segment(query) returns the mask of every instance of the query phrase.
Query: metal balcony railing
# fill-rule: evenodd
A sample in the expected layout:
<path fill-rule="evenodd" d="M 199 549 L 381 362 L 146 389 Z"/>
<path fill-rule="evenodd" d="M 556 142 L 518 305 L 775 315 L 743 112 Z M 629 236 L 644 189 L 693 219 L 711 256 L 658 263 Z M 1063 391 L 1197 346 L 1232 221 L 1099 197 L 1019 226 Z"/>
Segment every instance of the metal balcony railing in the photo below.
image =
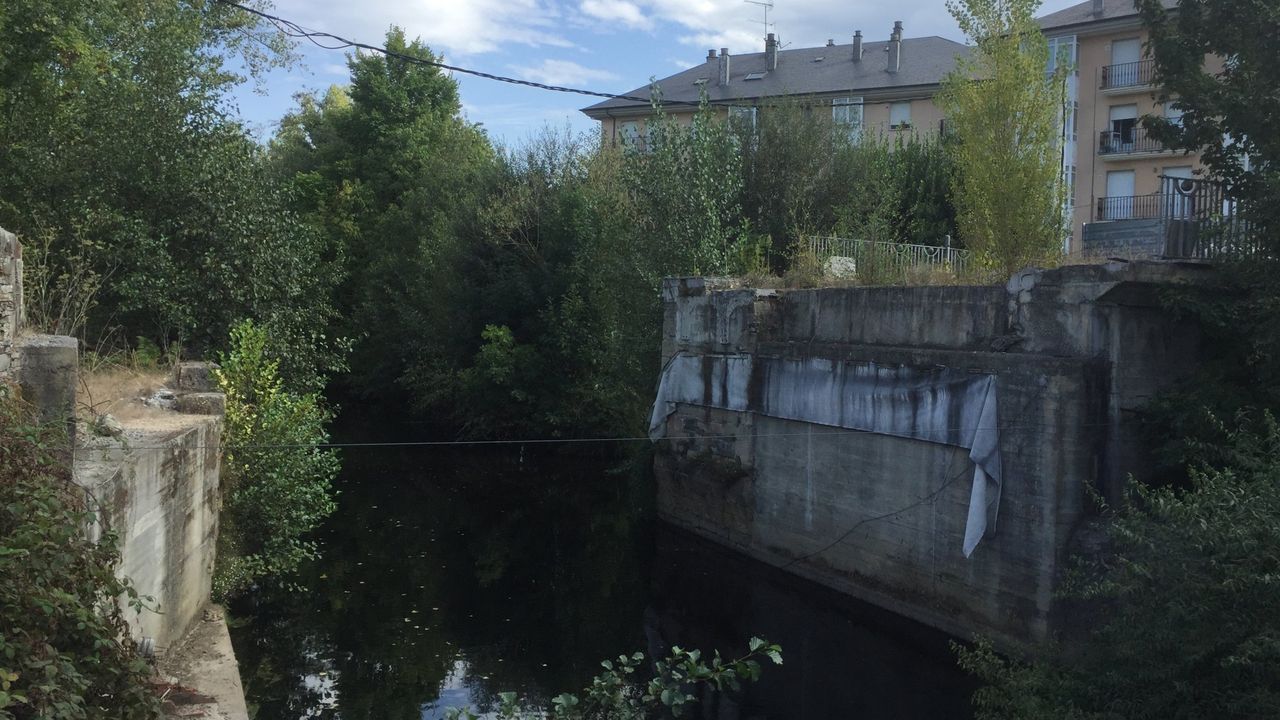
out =
<path fill-rule="evenodd" d="M 1154 61 L 1149 59 L 1133 62 L 1102 66 L 1100 88 L 1104 90 L 1147 86 L 1152 84 L 1154 79 Z"/>
<path fill-rule="evenodd" d="M 1135 125 L 1124 129 L 1104 131 L 1099 134 L 1098 149 L 1098 155 L 1112 155 L 1151 152 L 1160 152 L 1166 150 L 1165 146 L 1157 140 L 1149 136 L 1146 128 L 1140 125 Z"/>
<path fill-rule="evenodd" d="M 1168 217 L 1172 214 L 1177 214 L 1174 206 L 1181 202 L 1175 196 L 1159 193 L 1149 195 L 1101 197 L 1096 200 L 1096 220 L 1103 221 L 1138 219 L 1154 219 Z"/>

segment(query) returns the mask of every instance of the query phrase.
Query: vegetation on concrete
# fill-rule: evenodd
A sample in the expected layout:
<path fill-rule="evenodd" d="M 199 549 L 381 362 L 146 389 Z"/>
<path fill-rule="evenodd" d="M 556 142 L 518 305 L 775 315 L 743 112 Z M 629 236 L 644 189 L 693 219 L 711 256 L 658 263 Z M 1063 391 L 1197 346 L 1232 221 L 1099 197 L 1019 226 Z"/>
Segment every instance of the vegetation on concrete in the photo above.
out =
<path fill-rule="evenodd" d="M 88 539 L 84 529 L 95 519 L 90 499 L 73 483 L 62 453 L 67 439 L 60 428 L 36 426 L 31 409 L 23 404 L 12 386 L 0 386 L 0 719 L 45 718 L 55 720 L 152 718 L 157 703 L 144 684 L 150 669 L 129 639 L 128 625 L 120 601 L 140 612 L 141 600 L 127 581 L 117 578 L 114 570 L 119 558 L 115 536 L 108 527 L 96 543 Z"/>
<path fill-rule="evenodd" d="M 767 659 L 775 664 L 782 664 L 781 648 L 757 637 L 750 640 L 748 652 L 740 657 L 726 660 L 717 652 L 707 661 L 699 651 L 673 647 L 666 658 L 654 663 L 651 678 L 642 681 L 644 654 L 620 655 L 616 661 L 605 660 L 601 664 L 605 671 L 594 677 L 590 685 L 579 694 L 564 693 L 552 699 L 551 708 L 522 708 L 515 693 L 502 693 L 496 717 L 502 720 L 528 720 L 551 717 L 555 720 L 643 720 L 661 717 L 682 717 L 688 708 L 696 708 L 703 688 L 714 692 L 739 691 L 744 682 L 755 682 L 761 675 L 760 660 Z M 450 720 L 479 720 L 480 716 L 466 708 L 454 708 L 445 715 Z"/>
<path fill-rule="evenodd" d="M 949 0 L 947 7 L 974 46 L 973 54 L 948 75 L 938 99 L 954 139 L 953 158 L 955 170 L 952 192 L 961 238 L 974 253 L 976 262 L 1005 277 L 1029 265 L 1053 265 L 1061 253 L 1066 230 L 1060 147 L 1067 67 L 1059 67 L 1052 73 L 1047 72 L 1049 54 L 1047 42 L 1034 17 L 1040 0 Z"/>
<path fill-rule="evenodd" d="M 261 581 L 286 582 L 303 561 L 316 557 L 316 545 L 306 535 L 336 509 L 331 484 L 340 466 L 335 450 L 318 447 L 329 440 L 325 427 L 331 416 L 316 393 L 298 394 L 286 390 L 279 371 L 280 363 L 271 357 L 267 330 L 246 320 L 231 330 L 231 350 L 220 357 L 221 367 L 214 372 L 226 399 L 223 467 L 221 485 L 223 500 L 214 586 L 215 596 L 227 597 Z"/>

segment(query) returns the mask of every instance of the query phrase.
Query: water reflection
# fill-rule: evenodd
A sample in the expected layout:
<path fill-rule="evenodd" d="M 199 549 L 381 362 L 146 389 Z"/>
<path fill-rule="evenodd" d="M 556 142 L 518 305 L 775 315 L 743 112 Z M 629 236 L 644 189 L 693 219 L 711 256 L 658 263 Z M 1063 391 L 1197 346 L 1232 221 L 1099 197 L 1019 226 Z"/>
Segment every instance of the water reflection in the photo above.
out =
<path fill-rule="evenodd" d="M 731 554 L 682 532 L 651 524 L 645 486 L 628 473 L 608 470 L 616 461 L 547 454 L 408 449 L 346 452 L 339 511 L 319 534 L 324 558 L 303 571 L 301 592 L 258 595 L 232 609 L 239 620 L 233 634 L 252 711 L 259 720 L 302 718 L 440 718 L 447 707 L 465 705 L 482 710 L 495 707 L 499 691 L 514 690 L 531 706 L 587 683 L 602 659 L 640 649 L 656 653 L 673 643 L 737 653 L 753 633 L 782 644 L 787 663 L 767 671 L 760 686 L 706 708 L 709 718 L 905 718 L 964 717 L 968 686 L 946 651 L 946 638 Z"/>

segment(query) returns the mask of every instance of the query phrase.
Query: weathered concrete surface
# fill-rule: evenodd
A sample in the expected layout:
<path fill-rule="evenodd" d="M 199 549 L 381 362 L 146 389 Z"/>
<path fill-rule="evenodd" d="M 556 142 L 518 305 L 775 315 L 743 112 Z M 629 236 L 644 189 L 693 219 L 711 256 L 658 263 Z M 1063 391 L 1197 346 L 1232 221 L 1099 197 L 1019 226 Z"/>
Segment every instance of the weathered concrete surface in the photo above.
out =
<path fill-rule="evenodd" d="M 13 370 L 14 356 L 13 345 L 23 324 L 23 299 L 22 282 L 23 268 L 21 246 L 15 235 L 0 228 L 0 379 L 5 377 Z"/>
<path fill-rule="evenodd" d="M 140 594 L 153 597 L 154 608 L 137 615 L 129 613 L 134 637 L 150 637 L 162 649 L 178 641 L 197 618 L 209 600 L 218 526 L 221 419 L 215 416 L 186 415 L 156 410 L 150 415 L 124 420 L 122 438 L 100 437 L 86 438 L 76 452 L 75 479 L 96 497 L 99 507 L 99 525 L 117 533 L 121 554 L 120 574 L 129 577 Z"/>
<path fill-rule="evenodd" d="M 1087 257 L 1101 257 L 1131 259 L 1149 259 L 1161 257 L 1165 252 L 1165 221 L 1161 219 L 1131 219 L 1113 221 L 1084 223 L 1081 232 L 1081 251 Z"/>
<path fill-rule="evenodd" d="M 182 703 L 171 702 L 165 709 L 168 717 L 207 718 L 214 720 L 248 720 L 248 713 L 237 662 L 233 650 L 223 611 L 218 606 L 209 606 L 181 643 L 165 652 L 159 659 L 157 669 L 171 684 L 182 690 L 189 701 Z"/>
<path fill-rule="evenodd" d="M 24 334 L 19 337 L 14 345 L 16 360 L 16 378 L 25 399 L 36 407 L 40 422 L 70 422 L 75 415 L 76 389 L 78 366 L 78 342 L 74 337 L 36 334 Z"/>
<path fill-rule="evenodd" d="M 1114 494 L 1127 473 L 1144 474 L 1149 466 L 1136 434 L 1135 417 L 1153 394 L 1194 367 L 1199 335 L 1160 310 L 1159 287 L 1203 280 L 1203 268 L 1150 263 L 1114 263 L 1017 275 L 1004 287 L 856 288 L 786 291 L 744 289 L 694 278 L 667 281 L 664 355 L 749 355 L 755 358 L 824 358 L 841 363 L 980 373 L 996 378 L 1004 484 L 997 527 L 966 560 L 960 551 L 974 466 L 959 446 L 867 433 L 769 416 L 764 398 L 802 389 L 768 387 L 769 376 L 753 379 L 743 412 L 714 407 L 715 388 L 707 387 L 705 403 L 681 403 L 668 419 L 656 461 L 659 512 L 665 519 L 788 570 L 961 636 L 984 634 L 1011 648 L 1050 635 L 1056 618 L 1053 591 L 1074 534 L 1086 516 L 1086 486 Z"/>

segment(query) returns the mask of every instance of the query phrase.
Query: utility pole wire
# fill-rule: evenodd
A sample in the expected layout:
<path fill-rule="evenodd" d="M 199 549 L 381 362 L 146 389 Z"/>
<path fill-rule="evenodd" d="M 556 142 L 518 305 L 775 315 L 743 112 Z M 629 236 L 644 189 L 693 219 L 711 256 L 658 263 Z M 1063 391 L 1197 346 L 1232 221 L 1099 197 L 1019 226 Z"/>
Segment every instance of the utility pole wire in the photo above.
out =
<path fill-rule="evenodd" d="M 219 4 L 238 9 L 267 20 L 288 37 L 305 39 L 323 49 L 334 50 L 353 48 L 379 53 L 385 56 L 411 63 L 429 66 L 496 81 L 551 91 L 611 99 L 629 100 L 650 104 L 655 98 L 620 94 L 614 94 L 549 84 L 509 77 L 417 57 L 361 42 L 347 39 L 329 32 L 310 30 L 292 21 L 230 0 L 214 0 Z M 665 104 L 699 107 L 701 103 L 672 100 Z M 333 40 L 337 45 L 324 44 L 321 39 Z M 657 104 L 661 107 L 664 101 L 659 98 Z M 719 106 L 724 103 L 711 103 Z"/>

